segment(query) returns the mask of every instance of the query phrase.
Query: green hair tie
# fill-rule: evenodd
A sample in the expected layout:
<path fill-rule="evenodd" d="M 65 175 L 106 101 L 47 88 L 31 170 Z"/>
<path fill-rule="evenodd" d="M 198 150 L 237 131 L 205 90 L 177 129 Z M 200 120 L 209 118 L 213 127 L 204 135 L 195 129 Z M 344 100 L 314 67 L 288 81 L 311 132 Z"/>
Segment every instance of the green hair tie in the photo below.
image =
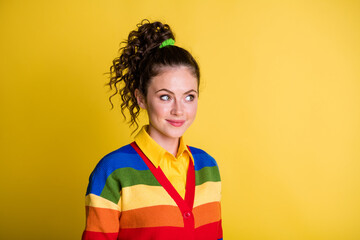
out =
<path fill-rule="evenodd" d="M 170 38 L 162 42 L 160 46 L 158 47 L 161 48 L 167 46 L 174 45 L 175 43 L 174 39 Z"/>

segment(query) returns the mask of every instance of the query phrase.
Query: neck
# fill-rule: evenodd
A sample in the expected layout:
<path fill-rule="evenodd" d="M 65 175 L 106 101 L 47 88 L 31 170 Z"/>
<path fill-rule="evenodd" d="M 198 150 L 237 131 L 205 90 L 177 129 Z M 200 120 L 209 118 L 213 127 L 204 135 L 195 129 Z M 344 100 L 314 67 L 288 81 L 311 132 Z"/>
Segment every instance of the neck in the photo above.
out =
<path fill-rule="evenodd" d="M 175 156 L 177 155 L 177 153 L 179 145 L 179 138 L 172 138 L 161 134 L 150 126 L 149 125 L 148 131 L 147 131 L 150 137 L 155 141 L 163 148 L 170 153 Z"/>

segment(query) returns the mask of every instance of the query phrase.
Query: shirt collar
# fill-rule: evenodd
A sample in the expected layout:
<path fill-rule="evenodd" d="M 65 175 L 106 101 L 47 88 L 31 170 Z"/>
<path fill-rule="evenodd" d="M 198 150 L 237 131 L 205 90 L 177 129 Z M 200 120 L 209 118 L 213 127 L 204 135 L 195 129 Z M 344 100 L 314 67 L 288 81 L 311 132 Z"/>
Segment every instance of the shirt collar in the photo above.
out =
<path fill-rule="evenodd" d="M 149 159 L 154 165 L 156 167 L 158 167 L 160 163 L 163 159 L 166 154 L 172 155 L 158 144 L 155 140 L 153 140 L 147 132 L 148 125 L 146 125 L 142 127 L 142 128 L 139 132 L 135 137 L 135 141 L 136 143 L 142 151 Z M 177 158 L 183 154 L 188 154 L 188 155 L 193 162 L 193 158 L 191 153 L 186 145 L 185 145 L 183 137 L 180 137 L 179 146 L 176 158 Z"/>

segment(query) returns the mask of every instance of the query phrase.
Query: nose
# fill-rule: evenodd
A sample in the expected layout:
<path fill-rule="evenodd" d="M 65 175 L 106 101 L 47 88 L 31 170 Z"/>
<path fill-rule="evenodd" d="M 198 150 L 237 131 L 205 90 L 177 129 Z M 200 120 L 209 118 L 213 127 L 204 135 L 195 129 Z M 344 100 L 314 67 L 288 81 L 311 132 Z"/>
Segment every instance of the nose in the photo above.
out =
<path fill-rule="evenodd" d="M 172 105 L 172 108 L 170 113 L 173 115 L 174 115 L 178 116 L 183 114 L 183 107 L 181 101 L 175 100 Z"/>

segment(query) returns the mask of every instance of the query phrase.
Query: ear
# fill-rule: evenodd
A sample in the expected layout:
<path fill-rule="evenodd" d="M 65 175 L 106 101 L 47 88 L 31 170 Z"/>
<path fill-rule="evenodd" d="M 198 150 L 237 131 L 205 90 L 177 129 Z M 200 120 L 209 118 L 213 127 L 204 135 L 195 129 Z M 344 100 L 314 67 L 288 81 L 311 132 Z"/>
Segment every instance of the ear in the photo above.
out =
<path fill-rule="evenodd" d="M 144 95 L 142 94 L 140 90 L 137 89 L 136 88 L 134 93 L 137 100 L 138 105 L 142 108 L 145 109 L 147 109 L 146 102 Z"/>

